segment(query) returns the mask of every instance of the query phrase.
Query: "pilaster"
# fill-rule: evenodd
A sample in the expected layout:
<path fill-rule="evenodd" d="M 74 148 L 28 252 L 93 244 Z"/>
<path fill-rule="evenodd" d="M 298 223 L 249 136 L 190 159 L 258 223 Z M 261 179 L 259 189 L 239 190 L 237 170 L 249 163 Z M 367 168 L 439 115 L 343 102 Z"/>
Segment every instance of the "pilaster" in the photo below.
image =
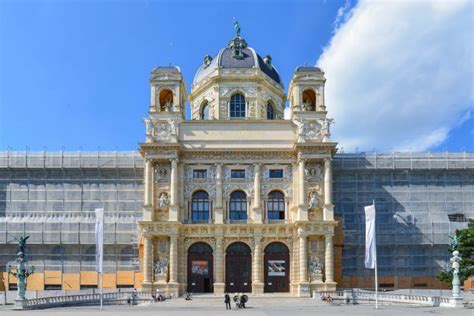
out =
<path fill-rule="evenodd" d="M 334 221 L 334 210 L 333 212 L 334 207 L 332 203 L 332 175 L 331 158 L 329 158 L 324 160 L 324 198 L 323 221 Z"/>
<path fill-rule="evenodd" d="M 153 266 L 153 238 L 152 236 L 148 234 L 144 236 L 144 246 L 143 269 L 143 280 L 142 289 L 145 290 L 150 290 L 152 289 L 152 285 L 153 279 L 152 280 Z"/>
<path fill-rule="evenodd" d="M 258 236 L 254 236 L 254 251 L 252 259 L 252 269 L 253 273 L 252 280 L 252 292 L 254 295 L 263 294 L 264 292 L 264 284 L 262 279 L 263 275 L 263 270 L 262 272 L 263 264 L 263 258 L 261 240 L 262 242 L 262 237 Z"/>
<path fill-rule="evenodd" d="M 222 165 L 223 164 L 220 163 L 216 164 L 216 200 L 214 210 L 214 220 L 216 224 L 223 224 L 224 222 L 223 196 L 223 188 Z"/>
<path fill-rule="evenodd" d="M 171 159 L 171 163 L 170 196 L 169 217 L 169 221 L 178 221 L 179 206 L 178 199 L 178 160 L 176 159 Z"/>
<path fill-rule="evenodd" d="M 333 235 L 329 234 L 325 235 L 325 290 L 329 291 L 337 289 L 336 288 L 336 282 L 334 282 L 334 252 Z"/>
<path fill-rule="evenodd" d="M 214 285 L 214 295 L 223 295 L 225 290 L 224 275 L 224 256 L 223 241 L 223 237 L 216 237 L 215 240 L 214 263 L 215 280 Z"/>
<path fill-rule="evenodd" d="M 261 196 L 261 168 L 260 164 L 254 164 L 254 201 L 252 211 L 252 218 L 254 223 L 262 223 L 263 215 L 262 217 Z"/>

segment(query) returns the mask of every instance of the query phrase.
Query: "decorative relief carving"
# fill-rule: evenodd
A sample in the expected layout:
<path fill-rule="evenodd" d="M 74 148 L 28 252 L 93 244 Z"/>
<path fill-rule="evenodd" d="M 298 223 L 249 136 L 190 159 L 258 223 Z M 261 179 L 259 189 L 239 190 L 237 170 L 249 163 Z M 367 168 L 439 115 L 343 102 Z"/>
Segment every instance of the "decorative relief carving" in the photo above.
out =
<path fill-rule="evenodd" d="M 244 161 L 248 161 L 255 162 L 263 160 L 269 161 L 284 160 L 293 160 L 296 158 L 294 152 L 238 152 L 240 153 L 231 152 L 184 152 L 182 156 L 183 159 L 201 160 L 206 163 L 210 163 L 221 162 L 224 160 L 235 160 L 236 163 Z"/>
<path fill-rule="evenodd" d="M 154 127 L 154 137 L 156 141 L 165 141 L 176 140 L 176 139 L 178 132 L 178 128 L 177 121 L 173 119 L 172 119 L 167 122 L 160 122 L 162 123 L 157 122 Z"/>
<path fill-rule="evenodd" d="M 304 120 L 301 118 L 297 118 L 292 121 L 297 127 L 298 142 L 304 142 L 308 141 L 317 142 L 325 142 L 330 141 L 330 124 L 334 121 L 331 119 L 307 120 Z"/>
<path fill-rule="evenodd" d="M 215 168 L 210 166 L 204 166 L 202 167 L 194 165 L 185 165 L 184 170 L 185 181 L 184 182 L 184 192 L 185 198 L 191 199 L 191 196 L 193 192 L 199 189 L 203 189 L 209 193 L 211 199 L 215 199 L 216 190 L 215 189 L 216 184 L 214 178 L 215 180 Z M 193 179 L 193 169 L 207 169 L 207 178 L 203 178 Z"/>
<path fill-rule="evenodd" d="M 318 163 L 307 163 L 305 170 L 305 175 L 307 180 L 313 182 L 318 182 L 322 180 L 323 176 L 323 167 Z"/>
<path fill-rule="evenodd" d="M 155 178 L 155 182 L 169 182 L 170 180 L 170 164 L 168 163 L 159 163 L 161 164 L 157 164 L 154 166 Z"/>

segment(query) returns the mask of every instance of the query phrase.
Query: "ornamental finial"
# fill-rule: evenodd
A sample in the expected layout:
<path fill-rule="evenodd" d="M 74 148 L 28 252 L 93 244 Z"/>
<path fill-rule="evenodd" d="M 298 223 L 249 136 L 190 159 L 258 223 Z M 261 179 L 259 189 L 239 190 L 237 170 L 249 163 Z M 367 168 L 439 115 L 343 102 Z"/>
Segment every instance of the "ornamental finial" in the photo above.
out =
<path fill-rule="evenodd" d="M 238 37 L 240 37 L 240 31 L 241 31 L 239 22 L 237 21 L 235 17 L 233 19 L 233 23 L 237 38 Z"/>

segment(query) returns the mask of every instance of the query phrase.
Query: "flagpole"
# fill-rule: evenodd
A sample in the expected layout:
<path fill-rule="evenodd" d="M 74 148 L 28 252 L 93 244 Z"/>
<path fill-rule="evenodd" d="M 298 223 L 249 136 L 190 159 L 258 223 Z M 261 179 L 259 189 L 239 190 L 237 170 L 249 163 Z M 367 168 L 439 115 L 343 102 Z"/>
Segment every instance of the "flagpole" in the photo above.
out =
<path fill-rule="evenodd" d="M 378 282 L 377 265 L 377 248 L 376 239 L 375 242 L 375 280 L 375 299 L 376 309 L 378 309 Z M 373 200 L 373 205 L 375 210 L 375 200 Z M 374 231 L 376 231 L 376 230 L 374 226 Z M 376 223 L 375 219 L 374 222 L 375 223 Z M 376 234 L 375 235 L 376 237 Z"/>
<path fill-rule="evenodd" d="M 100 309 L 103 310 L 103 272 L 101 272 L 100 275 Z"/>

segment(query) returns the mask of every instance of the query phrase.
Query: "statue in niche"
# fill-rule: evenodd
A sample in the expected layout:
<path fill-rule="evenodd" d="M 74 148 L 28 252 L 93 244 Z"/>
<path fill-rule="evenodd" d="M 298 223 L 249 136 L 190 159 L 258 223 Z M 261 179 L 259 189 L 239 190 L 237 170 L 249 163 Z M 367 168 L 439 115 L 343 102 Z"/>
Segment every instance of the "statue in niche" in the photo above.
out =
<path fill-rule="evenodd" d="M 309 266 L 309 273 L 312 281 L 317 280 L 321 281 L 322 279 L 322 275 L 323 263 L 317 258 L 313 258 L 310 263 Z"/>
<path fill-rule="evenodd" d="M 164 208 L 168 207 L 169 203 L 168 195 L 167 194 L 163 192 L 163 194 L 162 192 L 159 198 L 159 206 L 160 208 Z"/>
<path fill-rule="evenodd" d="M 312 191 L 311 193 L 310 191 L 309 203 L 308 207 L 311 209 L 312 208 L 317 208 L 319 204 L 319 202 L 318 193 L 316 191 Z"/>
<path fill-rule="evenodd" d="M 166 275 L 168 271 L 168 260 L 167 258 L 163 258 L 155 262 L 154 269 L 154 273 L 157 275 Z"/>
<path fill-rule="evenodd" d="M 311 101 L 311 100 L 308 99 L 304 101 L 303 104 L 304 111 L 314 111 L 314 107 Z"/>

